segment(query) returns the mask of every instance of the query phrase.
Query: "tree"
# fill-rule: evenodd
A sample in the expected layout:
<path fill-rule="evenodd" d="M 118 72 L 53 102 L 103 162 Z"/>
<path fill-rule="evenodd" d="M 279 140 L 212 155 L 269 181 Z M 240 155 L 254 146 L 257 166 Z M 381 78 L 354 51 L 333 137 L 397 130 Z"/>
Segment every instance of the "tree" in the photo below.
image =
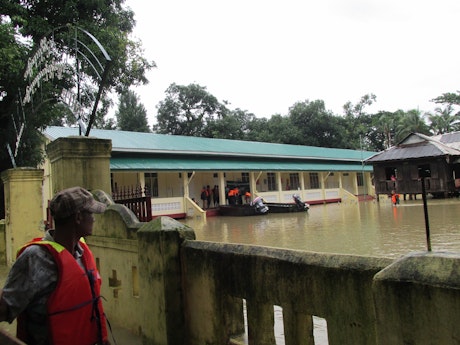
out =
<path fill-rule="evenodd" d="M 395 112 L 381 111 L 373 116 L 373 125 L 375 129 L 375 141 L 373 141 L 373 150 L 380 151 L 389 148 L 395 144 L 394 140 L 396 132 L 396 127 L 399 122 L 403 112 L 399 111 Z"/>
<path fill-rule="evenodd" d="M 419 133 L 427 135 L 431 135 L 430 134 L 428 125 L 424 122 L 423 115 L 420 110 L 416 109 L 412 109 L 405 113 L 403 113 L 396 127 L 395 143 L 397 143 L 404 139 L 408 135 L 411 133 Z"/>
<path fill-rule="evenodd" d="M 367 94 L 361 97 L 360 101 L 357 104 L 353 105 L 350 101 L 348 102 L 343 106 L 344 112 L 346 116 L 355 117 L 359 118 L 361 115 L 365 114 L 364 112 L 364 108 L 371 105 L 376 101 L 376 97 L 375 95 L 371 93 L 372 94 Z"/>
<path fill-rule="evenodd" d="M 143 104 L 139 102 L 139 98 L 134 91 L 126 90 L 120 94 L 118 109 L 115 114 L 117 121 L 118 128 L 121 130 L 139 132 L 150 132 L 147 119 L 147 113 L 145 108 Z"/>
<path fill-rule="evenodd" d="M 364 111 L 365 107 L 373 104 L 376 100 L 376 95 L 372 94 L 367 94 L 361 97 L 360 101 L 354 105 L 350 102 L 347 102 L 343 107 L 345 115 L 345 124 L 344 131 L 345 141 L 347 144 L 346 148 L 355 149 L 371 149 L 370 135 L 373 130 L 372 127 L 372 116 L 368 114 Z"/>
<path fill-rule="evenodd" d="M 27 57 L 41 39 L 55 30 L 56 42 L 63 42 L 76 33 L 70 29 L 73 24 L 88 31 L 98 39 L 112 58 L 112 64 L 107 77 L 106 90 L 120 91 L 129 86 L 147 83 L 145 72 L 155 66 L 154 62 L 144 58 L 141 44 L 129 38 L 134 25 L 134 12 L 123 7 L 124 0 L 109 0 L 102 2 L 69 0 L 64 2 L 59 0 L 40 1 L 36 0 L 0 0 L 2 10 L 1 23 L 0 64 L 2 91 L 6 92 L 0 108 L 0 124 L 10 133 L 14 133 L 14 123 L 12 116 L 21 117 L 25 112 L 27 126 L 23 136 L 38 135 L 36 130 L 49 124 L 64 123 L 73 123 L 69 111 L 60 106 L 59 97 L 63 88 L 68 84 L 65 78 L 59 82 L 41 83 L 40 104 L 36 103 L 26 111 L 18 110 L 19 98 L 17 91 L 26 88 L 23 73 L 27 61 Z M 2 149 L 2 170 L 10 165 L 3 149 L 7 143 L 17 142 L 14 134 L 13 138 L 1 135 L 0 141 Z M 110 105 L 110 100 L 103 97 L 96 125 L 105 126 L 104 118 Z M 34 166 L 41 157 L 34 154 L 25 156 L 24 164 Z M 62 47 L 58 44 L 53 52 L 62 57 Z M 76 53 L 70 50 L 66 52 L 71 56 Z M 91 44 L 90 48 L 97 50 Z M 27 142 L 23 139 L 21 145 Z M 26 148 L 21 147 L 21 152 Z"/>
<path fill-rule="evenodd" d="M 432 100 L 434 102 L 438 104 L 443 104 L 460 105 L 460 93 L 458 90 L 457 93 L 445 93 L 440 96 L 439 96 Z"/>
<path fill-rule="evenodd" d="M 4 10 L 3 14 L 9 17 L 13 25 L 23 37 L 30 37 L 35 44 L 54 29 L 71 24 L 80 26 L 95 36 L 113 58 L 108 85 L 118 92 L 131 85 L 144 84 L 148 82 L 145 75 L 146 71 L 154 67 L 155 63 L 144 58 L 141 42 L 130 39 L 129 36 L 135 26 L 134 14 L 131 9 L 123 7 L 125 0 L 107 0 L 103 2 L 74 0 L 67 1 L 55 0 L 42 1 L 36 0 L 0 0 Z M 75 34 L 71 31 L 70 35 Z"/>
<path fill-rule="evenodd" d="M 224 112 L 220 118 L 210 120 L 205 129 L 204 130 L 206 137 L 213 138 L 217 138 L 237 140 L 251 140 L 250 136 L 251 132 L 250 127 L 255 118 L 255 115 L 244 110 L 237 108 L 237 109 Z"/>
<path fill-rule="evenodd" d="M 206 132 L 207 126 L 217 119 L 221 119 L 223 115 L 227 112 L 227 108 L 217 100 L 217 98 L 208 92 L 205 87 L 195 84 L 190 84 L 186 86 L 173 83 L 167 88 L 165 100 L 161 101 L 158 106 L 157 120 L 157 124 L 154 129 L 159 133 L 177 135 L 205 137 L 211 134 Z"/>
<path fill-rule="evenodd" d="M 453 114 L 454 110 L 452 104 L 448 104 L 443 108 L 439 107 L 435 108 L 436 114 L 427 114 L 428 118 L 430 122 L 430 129 L 432 133 L 436 135 L 451 132 L 459 129 L 459 125 L 460 117 L 459 113 Z"/>
<path fill-rule="evenodd" d="M 295 103 L 289 110 L 289 117 L 292 125 L 291 129 L 295 135 L 296 140 L 292 144 L 307 145 L 325 147 L 343 147 L 344 143 L 343 138 L 343 132 L 340 125 L 342 119 L 333 115 L 328 111 L 326 111 L 324 101 L 318 100 L 312 102 L 308 101 Z"/>

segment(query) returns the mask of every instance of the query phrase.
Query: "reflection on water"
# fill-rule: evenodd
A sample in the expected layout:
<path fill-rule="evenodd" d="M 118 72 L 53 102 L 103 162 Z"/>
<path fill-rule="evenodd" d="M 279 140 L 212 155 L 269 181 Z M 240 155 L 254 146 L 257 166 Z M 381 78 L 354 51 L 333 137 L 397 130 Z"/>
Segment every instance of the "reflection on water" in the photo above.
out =
<path fill-rule="evenodd" d="M 205 223 L 200 222 L 184 221 L 194 229 L 198 240 L 268 246 L 309 251 L 373 256 L 396 258 L 411 252 L 427 250 L 425 219 L 422 200 L 402 201 L 397 207 L 393 207 L 389 199 L 378 202 L 371 202 L 313 205 L 307 213 L 279 214 L 245 217 L 209 217 Z M 460 199 L 433 200 L 428 199 L 428 214 L 432 251 L 460 251 L 460 239 L 458 221 L 458 216 L 460 209 Z M 315 344 L 328 345 L 326 320 L 314 316 L 314 332 Z M 275 306 L 275 326 L 276 344 L 280 345 L 284 344 L 284 331 L 282 325 L 282 308 Z M 247 337 L 242 339 L 247 343 Z"/>
<path fill-rule="evenodd" d="M 365 255 L 395 258 L 413 251 L 425 251 L 427 247 L 423 205 L 421 200 L 403 201 L 397 207 L 393 207 L 390 201 L 384 200 L 379 203 L 371 202 L 313 205 L 307 213 L 273 214 L 245 217 L 208 217 L 207 222 L 184 221 L 194 229 L 198 240 L 259 245 L 320 252 Z M 428 199 L 428 214 L 432 247 L 432 251 L 460 251 L 460 239 L 457 220 L 460 209 L 460 200 L 456 199 L 433 200 Z"/>

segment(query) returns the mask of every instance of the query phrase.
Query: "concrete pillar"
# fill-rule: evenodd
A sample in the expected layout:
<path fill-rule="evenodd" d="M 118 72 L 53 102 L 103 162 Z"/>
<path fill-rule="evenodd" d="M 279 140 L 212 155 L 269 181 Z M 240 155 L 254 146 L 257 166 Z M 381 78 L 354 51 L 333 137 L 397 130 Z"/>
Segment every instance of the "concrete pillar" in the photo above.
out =
<path fill-rule="evenodd" d="M 322 198 L 324 201 L 326 198 L 326 176 L 324 172 L 320 172 L 319 175 Z"/>
<path fill-rule="evenodd" d="M 250 172 L 249 175 L 250 190 L 251 194 L 251 202 L 256 196 L 257 192 L 257 188 L 255 174 L 254 172 Z"/>
<path fill-rule="evenodd" d="M 75 186 L 80 186 L 89 190 L 93 190 L 100 189 L 111 195 L 110 166 L 110 160 L 112 145 L 110 140 L 81 136 L 71 137 L 59 138 L 49 144 L 46 149 L 51 165 L 51 182 L 53 194 L 63 189 Z"/>
<path fill-rule="evenodd" d="M 196 235 L 192 229 L 168 217 L 159 217 L 154 220 L 143 225 L 137 232 L 139 251 L 139 275 L 140 299 L 143 316 L 141 320 L 143 345 L 177 345 L 186 343 L 186 326 L 184 316 L 184 298 L 182 288 L 182 275 L 180 249 L 182 242 L 187 239 L 194 240 Z"/>
<path fill-rule="evenodd" d="M 227 204 L 226 203 L 226 195 L 225 190 L 226 184 L 224 172 L 218 172 L 219 186 L 219 203 L 223 205 Z"/>
<path fill-rule="evenodd" d="M 373 291 L 377 323 L 376 329 L 377 335 L 377 344 L 415 344 L 419 345 L 438 344 L 454 344 L 460 337 L 460 282 L 459 278 L 460 266 L 460 253 L 453 253 L 420 252 L 410 254 L 398 260 L 383 270 L 376 274 L 374 278 Z"/>
<path fill-rule="evenodd" d="M 25 243 L 36 237 L 42 237 L 44 228 L 42 190 L 43 170 L 32 168 L 15 168 L 2 172 L 1 177 L 4 184 L 5 204 L 5 241 L 6 263 L 9 265 L 13 263 L 16 257 L 16 252 Z"/>
<path fill-rule="evenodd" d="M 291 305 L 281 307 L 283 312 L 283 319 L 285 338 L 285 345 L 315 345 L 314 334 L 314 329 L 313 320 L 312 316 L 303 312 L 299 312 L 295 310 L 295 306 Z"/>
<path fill-rule="evenodd" d="M 276 344 L 274 333 L 274 312 L 273 305 L 271 304 L 262 303 L 258 301 L 246 300 L 247 310 L 248 332 L 248 345 L 269 345 Z"/>

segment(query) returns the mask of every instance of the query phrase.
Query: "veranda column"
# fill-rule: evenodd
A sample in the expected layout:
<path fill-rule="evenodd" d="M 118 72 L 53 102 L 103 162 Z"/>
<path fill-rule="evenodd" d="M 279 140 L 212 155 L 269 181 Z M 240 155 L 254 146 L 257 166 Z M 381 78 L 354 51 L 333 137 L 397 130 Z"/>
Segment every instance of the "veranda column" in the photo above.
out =
<path fill-rule="evenodd" d="M 352 173 L 353 177 L 354 175 L 354 180 L 353 185 L 355 192 L 354 194 L 357 195 L 359 195 L 359 189 L 357 176 L 357 172 Z"/>
<path fill-rule="evenodd" d="M 326 194 L 325 181 L 326 177 L 324 172 L 320 172 L 320 185 L 322 196 L 323 201 L 327 200 L 326 199 Z"/>
<path fill-rule="evenodd" d="M 224 172 L 218 172 L 219 186 L 219 203 L 223 205 L 227 204 L 226 203 L 226 199 L 225 186 L 226 188 L 225 176 Z"/>
<path fill-rule="evenodd" d="M 257 192 L 257 188 L 256 184 L 255 173 L 254 172 L 250 172 L 249 175 L 250 190 L 251 194 L 251 201 L 257 195 L 255 195 Z"/>
<path fill-rule="evenodd" d="M 100 189 L 111 195 L 110 164 L 110 159 L 112 147 L 111 140 L 80 136 L 59 138 L 49 144 L 46 149 L 51 165 L 51 183 L 53 193 L 69 187 L 80 186 L 89 190 L 93 190 Z"/>
<path fill-rule="evenodd" d="M 277 186 L 278 195 L 277 198 L 276 202 L 280 202 L 282 199 L 281 197 L 282 193 L 282 183 L 281 174 L 280 172 L 276 172 Z"/>
<path fill-rule="evenodd" d="M 301 172 L 300 173 L 300 196 L 303 201 L 305 198 L 305 176 L 303 171 Z"/>
<path fill-rule="evenodd" d="M 4 184 L 5 204 L 5 233 L 6 263 L 9 265 L 13 263 L 16 257 L 16 252 L 24 244 L 34 238 L 42 236 L 44 228 L 43 215 L 42 183 L 43 179 L 43 170 L 31 168 L 15 168 L 2 172 L 1 177 Z"/>

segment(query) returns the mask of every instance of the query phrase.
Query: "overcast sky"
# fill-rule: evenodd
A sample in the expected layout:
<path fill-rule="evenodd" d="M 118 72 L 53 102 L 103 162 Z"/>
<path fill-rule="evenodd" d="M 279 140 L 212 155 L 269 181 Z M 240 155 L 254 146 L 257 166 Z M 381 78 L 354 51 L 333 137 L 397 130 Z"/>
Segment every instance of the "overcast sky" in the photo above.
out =
<path fill-rule="evenodd" d="M 364 94 L 374 93 L 378 100 L 367 112 L 406 110 L 418 108 L 422 111 L 432 111 L 437 105 L 429 101 L 443 93 L 460 91 L 460 42 L 459 38 L 460 0 L 286 0 L 282 1 L 260 0 L 234 0 L 230 1 L 210 0 L 126 0 L 126 4 L 135 12 L 136 26 L 133 35 L 142 41 L 146 57 L 155 61 L 158 67 L 147 74 L 150 82 L 147 86 L 134 89 L 147 109 L 149 124 L 155 122 L 157 104 L 165 98 L 165 91 L 172 82 L 182 85 L 196 83 L 204 87 L 220 101 L 229 100 L 231 109 L 239 108 L 253 113 L 258 117 L 269 117 L 275 114 L 287 115 L 289 108 L 297 101 L 322 99 L 327 109 L 337 114 L 343 114 L 342 106 L 347 102 L 357 103 Z"/>

